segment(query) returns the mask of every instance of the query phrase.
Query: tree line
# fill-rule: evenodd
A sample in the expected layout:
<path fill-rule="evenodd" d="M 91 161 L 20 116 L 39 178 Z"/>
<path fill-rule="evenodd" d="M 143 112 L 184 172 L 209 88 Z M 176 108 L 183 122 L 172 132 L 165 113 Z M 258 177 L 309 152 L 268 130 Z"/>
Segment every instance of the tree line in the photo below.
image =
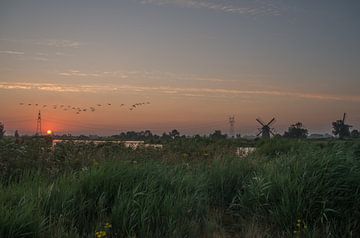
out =
<path fill-rule="evenodd" d="M 122 132 L 118 134 L 108 137 L 108 139 L 119 140 L 143 140 L 152 141 L 169 140 L 179 138 L 186 138 L 186 135 L 181 135 L 179 131 L 174 129 L 167 133 L 165 132 L 161 135 L 154 134 L 149 130 L 142 131 L 138 132 L 134 131 Z M 346 124 L 342 120 L 338 120 L 332 123 L 332 133 L 337 137 L 341 139 L 350 138 L 360 138 L 360 132 L 356 129 L 350 130 L 351 126 Z M 309 132 L 300 121 L 296 123 L 291 125 L 283 135 L 278 134 L 277 137 L 291 138 L 304 139 L 308 137 Z M 221 130 L 216 130 L 213 132 L 206 136 L 202 136 L 198 135 L 192 136 L 195 138 L 205 137 L 211 139 L 225 139 L 230 137 L 226 134 L 223 134 Z M 55 135 L 56 138 L 61 139 L 80 139 L 87 140 L 96 139 L 96 137 L 83 135 L 78 136 L 74 136 L 70 134 L 66 134 L 62 135 Z M 4 124 L 0 122 L 0 140 L 4 137 L 6 131 L 5 130 Z M 20 137 L 17 129 L 14 134 L 15 139 Z M 235 138 L 241 138 L 241 134 L 237 134 Z"/>

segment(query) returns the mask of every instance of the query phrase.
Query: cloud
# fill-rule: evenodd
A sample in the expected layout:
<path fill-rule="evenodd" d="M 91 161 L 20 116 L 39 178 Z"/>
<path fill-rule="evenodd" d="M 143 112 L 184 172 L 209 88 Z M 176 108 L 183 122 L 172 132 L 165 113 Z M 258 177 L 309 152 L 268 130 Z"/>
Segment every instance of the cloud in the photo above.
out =
<path fill-rule="evenodd" d="M 15 55 L 22 55 L 26 54 L 23 52 L 10 50 L 6 50 L 4 51 L 0 51 L 0 54 L 4 54 Z"/>
<path fill-rule="evenodd" d="M 42 45 L 54 47 L 59 48 L 78 48 L 83 44 L 77 41 L 68 40 L 58 39 L 48 39 L 50 40 L 41 41 L 37 42 L 38 45 Z"/>
<path fill-rule="evenodd" d="M 58 48 L 78 48 L 83 45 L 85 44 L 83 43 L 78 41 L 65 39 L 19 39 L 5 38 L 1 38 L 0 41 L 2 41 L 17 44 L 25 44 L 36 45 L 53 47 Z"/>
<path fill-rule="evenodd" d="M 101 73 L 84 73 L 77 70 L 70 70 L 66 72 L 63 72 L 59 73 L 59 75 L 69 77 L 73 76 L 78 77 L 97 77 L 101 76 Z"/>
<path fill-rule="evenodd" d="M 14 89 L 47 91 L 58 92 L 83 93 L 126 92 L 134 92 L 149 93 L 169 95 L 176 95 L 196 97 L 226 97 L 249 96 L 255 96 L 259 95 L 275 97 L 300 98 L 311 100 L 341 101 L 356 102 L 360 102 L 360 96 L 323 94 L 318 94 L 299 92 L 275 90 L 241 90 L 235 89 L 213 88 L 178 87 L 160 86 L 146 86 L 124 85 L 78 85 L 62 84 L 40 83 L 28 83 L 20 82 L 16 83 L 6 82 L 0 82 L 0 89 L 14 90 Z"/>
<path fill-rule="evenodd" d="M 55 52 L 55 55 L 58 56 L 75 56 L 72 54 L 70 54 L 62 52 Z"/>
<path fill-rule="evenodd" d="M 78 70 L 69 70 L 57 73 L 61 76 L 70 77 L 95 77 L 112 78 L 123 79 L 144 80 L 149 81 L 153 80 L 170 81 L 193 81 L 218 83 L 227 82 L 233 82 L 234 80 L 225 79 L 213 77 L 204 77 L 196 75 L 186 74 L 178 74 L 169 72 L 151 71 L 135 71 L 137 70 L 129 71 L 101 71 L 85 72 Z"/>
<path fill-rule="evenodd" d="M 33 54 L 36 56 L 31 56 L 31 54 L 25 54 L 25 52 L 9 50 L 5 50 L 7 51 L 0 51 L 0 54 L 12 55 L 16 57 L 17 60 L 27 60 L 41 61 L 43 62 L 48 61 L 50 60 L 46 57 L 46 54 L 42 53 L 37 53 Z"/>
<path fill-rule="evenodd" d="M 256 16 L 261 15 L 278 16 L 282 14 L 282 8 L 276 5 L 272 2 L 264 0 L 255 0 L 251 1 L 245 0 L 240 1 L 220 0 L 142 0 L 141 3 L 144 4 L 151 4 L 160 6 L 167 5 L 171 5 L 189 8 L 193 8 L 206 9 L 214 11 L 218 11 L 235 14 L 244 15 Z"/>

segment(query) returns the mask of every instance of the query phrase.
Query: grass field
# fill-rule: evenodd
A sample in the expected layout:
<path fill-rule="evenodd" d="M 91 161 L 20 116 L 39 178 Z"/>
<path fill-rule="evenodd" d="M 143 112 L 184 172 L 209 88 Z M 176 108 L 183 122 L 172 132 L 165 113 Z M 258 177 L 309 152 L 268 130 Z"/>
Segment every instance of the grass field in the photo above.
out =
<path fill-rule="evenodd" d="M 46 141 L 32 140 L 21 145 L 9 140 L 0 140 L 0 167 L 1 171 L 0 200 L 0 237 L 360 237 L 360 141 L 331 141 L 318 143 L 307 141 L 277 139 L 265 142 L 257 142 L 257 152 L 245 158 L 239 158 L 234 155 L 235 148 L 244 142 L 211 141 L 190 139 L 179 139 L 165 144 L 163 150 L 147 149 L 133 150 L 116 145 L 108 144 L 98 146 L 67 143 L 59 145 L 54 152 Z"/>

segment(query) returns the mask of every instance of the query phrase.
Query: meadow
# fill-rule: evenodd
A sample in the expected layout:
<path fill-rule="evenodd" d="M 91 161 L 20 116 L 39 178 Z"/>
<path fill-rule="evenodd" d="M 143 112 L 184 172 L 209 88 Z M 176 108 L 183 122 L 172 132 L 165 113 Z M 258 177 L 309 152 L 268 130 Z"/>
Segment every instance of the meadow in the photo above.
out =
<path fill-rule="evenodd" d="M 342 141 L 338 140 L 320 141 L 277 139 L 267 141 L 249 142 L 241 140 L 212 140 L 201 138 L 180 138 L 164 142 L 164 149 L 141 148 L 136 150 L 108 143 L 102 145 L 63 143 L 53 149 L 47 140 L 32 139 L 20 144 L 10 139 L 0 140 L 0 237 L 224 237 L 360 237 L 360 141 Z M 250 146 L 252 142 L 257 148 L 256 152 L 241 159 L 235 155 L 236 146 Z"/>

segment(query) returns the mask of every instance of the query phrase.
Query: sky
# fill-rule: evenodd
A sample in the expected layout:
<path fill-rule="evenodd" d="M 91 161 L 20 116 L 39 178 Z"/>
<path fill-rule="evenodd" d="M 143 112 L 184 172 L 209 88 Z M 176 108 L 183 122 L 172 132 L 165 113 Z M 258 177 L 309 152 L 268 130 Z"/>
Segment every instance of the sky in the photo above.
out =
<path fill-rule="evenodd" d="M 0 118 L 9 134 L 19 129 L 20 134 L 33 134 L 36 130 L 37 113 L 41 110 L 43 130 L 50 129 L 57 133 L 113 135 L 121 131 L 149 129 L 158 134 L 176 128 L 183 134 L 206 134 L 218 129 L 229 132 L 229 116 L 235 115 L 235 132 L 242 134 L 256 134 L 259 126 L 255 119 L 259 117 L 266 121 L 276 117 L 275 132 L 282 133 L 289 125 L 300 121 L 313 133 L 331 132 L 331 122 L 341 118 L 344 112 L 348 113 L 348 123 L 360 130 L 360 2 L 356 0 L 192 0 L 41 0 L 0 0 Z M 132 109 L 132 104 L 150 102 Z"/>

